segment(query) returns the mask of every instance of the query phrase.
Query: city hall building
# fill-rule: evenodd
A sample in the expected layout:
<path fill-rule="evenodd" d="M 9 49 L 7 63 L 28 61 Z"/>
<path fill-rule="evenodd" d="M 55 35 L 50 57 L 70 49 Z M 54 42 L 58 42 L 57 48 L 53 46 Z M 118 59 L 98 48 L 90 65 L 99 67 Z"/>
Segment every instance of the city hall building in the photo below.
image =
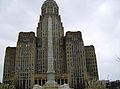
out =
<path fill-rule="evenodd" d="M 66 32 L 65 37 L 64 34 L 64 29 L 63 24 L 61 20 L 61 16 L 59 14 L 59 8 L 57 4 L 54 0 L 46 0 L 43 4 L 41 8 L 41 13 L 40 17 L 36 31 L 36 36 L 34 32 L 20 32 L 18 38 L 17 44 L 16 47 L 7 47 L 6 50 L 4 61 L 4 66 L 3 83 L 14 85 L 15 85 L 16 89 L 32 89 L 34 84 L 38 84 L 42 86 L 44 85 L 47 80 L 48 57 L 48 17 L 50 16 L 52 19 L 52 25 L 51 23 L 52 29 L 52 34 L 53 43 L 52 41 L 53 49 L 54 64 L 55 74 L 55 80 L 58 84 L 62 85 L 66 83 L 67 85 L 68 83 L 71 88 L 78 89 L 82 89 L 86 86 L 86 82 L 90 80 L 97 79 L 98 81 L 98 73 L 96 57 L 95 49 L 93 45 L 87 46 L 84 45 L 84 42 L 82 38 L 82 33 L 79 31 L 72 32 L 70 31 Z"/>

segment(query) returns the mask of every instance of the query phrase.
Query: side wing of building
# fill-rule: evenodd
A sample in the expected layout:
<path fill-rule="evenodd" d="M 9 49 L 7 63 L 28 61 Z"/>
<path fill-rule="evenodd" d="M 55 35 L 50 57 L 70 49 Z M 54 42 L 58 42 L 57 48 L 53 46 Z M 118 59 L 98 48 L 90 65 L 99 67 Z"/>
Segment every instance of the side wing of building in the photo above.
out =
<path fill-rule="evenodd" d="M 93 45 L 89 45 L 91 46 L 85 46 L 85 51 L 86 61 L 87 71 L 89 79 L 90 80 L 94 80 L 92 79 L 97 80 L 99 79 L 98 74 L 97 63 L 96 56 L 95 49 Z"/>
<path fill-rule="evenodd" d="M 34 32 L 20 32 L 19 34 L 16 50 L 16 58 L 15 65 L 16 63 L 15 68 L 15 73 L 16 85 L 16 89 L 32 89 L 33 85 L 34 85 L 34 81 L 35 67 L 36 51 L 36 40 Z"/>
<path fill-rule="evenodd" d="M 3 79 L 3 83 L 8 84 L 14 85 L 15 81 L 14 82 L 15 78 L 15 63 L 16 51 L 16 47 L 7 47 L 6 50 L 4 62 L 4 66 Z"/>

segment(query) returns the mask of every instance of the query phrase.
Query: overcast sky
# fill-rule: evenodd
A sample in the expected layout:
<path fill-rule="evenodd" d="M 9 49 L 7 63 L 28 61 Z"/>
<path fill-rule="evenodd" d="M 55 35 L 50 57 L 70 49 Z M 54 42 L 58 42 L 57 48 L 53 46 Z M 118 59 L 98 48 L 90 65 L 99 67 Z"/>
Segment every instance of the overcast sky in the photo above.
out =
<path fill-rule="evenodd" d="M 120 80 L 120 62 L 117 62 L 117 57 L 120 57 L 120 0 L 56 0 L 60 9 L 60 13 L 65 30 L 65 32 L 68 31 L 81 31 L 85 45 L 94 45 L 95 47 L 97 58 L 98 68 L 99 72 L 99 76 L 101 80 L 103 79 L 116 80 Z M 36 32 L 36 30 L 37 24 L 39 20 L 39 16 L 41 12 L 41 5 L 43 4 L 44 0 L 0 0 L 0 81 L 2 81 L 2 79 L 4 60 L 5 50 L 7 46 L 12 46 L 12 47 L 16 46 L 16 44 L 18 37 L 18 33 L 21 31 L 32 31 Z"/>

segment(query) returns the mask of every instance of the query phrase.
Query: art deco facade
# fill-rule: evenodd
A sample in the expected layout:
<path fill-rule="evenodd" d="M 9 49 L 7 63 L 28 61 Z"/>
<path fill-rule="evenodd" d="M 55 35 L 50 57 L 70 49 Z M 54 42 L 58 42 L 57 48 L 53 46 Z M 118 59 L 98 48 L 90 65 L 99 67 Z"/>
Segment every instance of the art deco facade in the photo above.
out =
<path fill-rule="evenodd" d="M 6 83 L 13 85 L 15 83 L 14 79 L 15 81 L 14 73 L 15 75 L 15 60 L 16 52 L 16 48 L 14 47 L 7 47 L 6 50 L 5 58 L 4 65 L 4 69 L 3 82 Z"/>
<path fill-rule="evenodd" d="M 87 66 L 86 64 L 87 69 L 87 73 L 90 80 L 97 79 L 98 79 L 98 75 L 97 64 L 96 58 L 95 49 L 93 45 L 89 45 L 91 46 L 85 46 L 85 50 L 86 62 Z"/>
<path fill-rule="evenodd" d="M 50 16 L 52 19 L 52 24 L 53 50 L 54 63 L 55 75 L 55 81 L 59 84 L 61 84 L 68 83 L 72 88 L 77 89 L 81 89 L 85 87 L 85 82 L 86 82 L 90 79 L 98 79 L 97 63 L 96 60 L 95 50 L 93 46 L 84 46 L 84 42 L 82 38 L 82 34 L 80 31 L 74 32 L 69 32 L 71 31 L 66 32 L 66 36 L 64 36 L 64 29 L 63 25 L 61 21 L 61 18 L 59 14 L 59 8 L 55 1 L 53 0 L 46 0 L 43 5 L 42 5 L 40 18 L 38 24 L 37 31 L 37 35 L 36 37 L 34 32 L 20 32 L 18 38 L 17 46 L 13 48 L 9 46 L 6 50 L 5 60 L 3 81 L 4 83 L 13 84 L 16 86 L 16 89 L 32 89 L 33 85 L 35 84 L 44 85 L 47 80 L 47 76 L 48 58 L 48 17 Z"/>
<path fill-rule="evenodd" d="M 83 87 L 84 83 L 84 81 L 87 77 L 85 76 L 87 75 L 86 62 L 85 56 L 84 41 L 83 43 L 81 32 L 67 32 L 66 35 L 65 39 L 66 57 L 67 65 L 68 79 L 70 79 L 69 83 L 70 85 L 70 87 L 78 88 Z"/>
<path fill-rule="evenodd" d="M 16 53 L 15 66 L 15 77 L 17 89 L 31 89 L 33 86 L 34 82 L 35 68 L 36 52 L 36 41 L 35 34 L 32 32 L 20 32 L 19 35 L 16 49 Z"/>

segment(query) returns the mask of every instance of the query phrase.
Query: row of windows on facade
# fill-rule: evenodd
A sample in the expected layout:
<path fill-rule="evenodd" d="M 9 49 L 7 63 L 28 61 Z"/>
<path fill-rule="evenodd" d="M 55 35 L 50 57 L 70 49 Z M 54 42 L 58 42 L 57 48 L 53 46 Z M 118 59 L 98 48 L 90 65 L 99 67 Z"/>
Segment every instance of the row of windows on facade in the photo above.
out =
<path fill-rule="evenodd" d="M 83 76 L 84 72 L 82 71 L 77 71 L 79 72 L 75 72 L 73 76 L 76 77 L 82 78 L 81 77 Z M 71 71 L 71 73 L 72 73 L 72 72 Z"/>
<path fill-rule="evenodd" d="M 34 66 L 30 65 L 21 64 L 21 65 L 16 67 L 17 70 L 26 71 L 33 70 L 34 68 Z"/>
<path fill-rule="evenodd" d="M 20 66 L 22 67 L 17 67 L 16 70 L 18 71 L 27 72 L 35 70 L 34 69 L 34 67 L 27 68 L 29 67 L 25 66 Z"/>
<path fill-rule="evenodd" d="M 80 48 L 76 49 L 78 48 L 75 49 L 75 47 L 65 47 L 67 48 L 66 53 L 73 53 L 71 52 L 76 53 L 74 52 L 79 53 L 83 53 L 84 54 L 85 53 L 84 50 L 78 49 Z M 71 49 L 72 49 L 72 50 L 71 51 Z M 74 49 L 74 50 L 73 51 L 73 49 Z"/>
<path fill-rule="evenodd" d="M 85 47 L 85 51 L 88 53 L 95 53 L 95 50 L 93 49 L 86 49 Z"/>
<path fill-rule="evenodd" d="M 74 46 L 68 47 L 66 46 L 67 51 L 68 50 L 71 50 L 71 48 L 73 52 L 73 48 L 75 52 L 78 52 L 78 48 L 83 49 L 81 50 L 85 50 L 80 47 L 82 46 L 78 47 L 77 45 L 72 45 Z"/>
<path fill-rule="evenodd" d="M 34 73 L 30 74 L 27 76 L 22 76 L 18 74 L 17 73 L 17 77 L 15 78 L 20 79 L 31 79 L 33 75 L 33 74 Z"/>
<path fill-rule="evenodd" d="M 60 14 L 59 16 L 50 16 L 53 17 L 52 20 L 53 18 L 52 23 L 52 27 L 58 26 L 61 25 L 61 22 L 59 18 Z M 46 18 L 42 19 L 43 20 L 39 22 L 38 25 L 39 28 L 42 29 L 42 27 L 48 27 L 48 20 L 49 16 L 46 16 Z M 40 29 L 40 31 L 41 31 L 41 30 Z"/>
<path fill-rule="evenodd" d="M 14 80 L 12 79 L 10 80 L 4 80 L 4 84 L 10 84 L 14 82 Z M 0 87 L 0 89 L 4 89 L 2 88 Z M 11 89 L 11 88 L 10 87 L 10 89 Z"/>
<path fill-rule="evenodd" d="M 12 61 L 8 60 L 6 60 L 5 63 L 6 66 L 4 67 L 7 68 L 11 69 L 13 67 L 15 66 L 15 61 L 10 60 Z M 12 67 L 10 68 L 8 67 Z"/>
<path fill-rule="evenodd" d="M 32 68 L 30 69 L 21 67 L 19 70 L 20 71 L 24 72 L 28 72 L 31 71 L 29 72 L 34 71 L 34 68 Z"/>
<path fill-rule="evenodd" d="M 24 50 L 22 51 L 17 52 L 17 57 L 20 58 L 25 57 L 26 58 L 30 57 L 34 57 L 35 53 L 34 55 L 35 51 L 30 51 L 26 52 L 28 51 L 25 52 Z"/>
<path fill-rule="evenodd" d="M 84 54 L 85 53 L 84 50 L 80 50 L 76 48 L 77 49 L 73 48 L 75 49 L 71 48 L 73 49 L 70 48 L 66 50 L 66 53 L 71 54 Z"/>
<path fill-rule="evenodd" d="M 87 48 L 84 50 L 88 51 L 92 51 L 91 52 L 95 49 L 93 47 L 89 48 L 85 47 Z"/>
<path fill-rule="evenodd" d="M 43 70 L 38 70 L 37 73 L 46 73 L 47 71 L 47 69 L 41 69 Z M 60 70 L 56 69 L 58 70 L 55 70 L 56 74 L 60 74 L 61 72 L 63 75 L 63 71 L 59 69 Z"/>
<path fill-rule="evenodd" d="M 37 73 L 46 73 L 47 72 L 47 68 L 41 68 L 43 69 L 39 68 L 41 69 L 37 70 Z"/>
<path fill-rule="evenodd" d="M 67 64 L 72 67 L 75 68 L 79 67 L 86 66 L 85 60 L 81 60 L 79 61 L 71 60 L 73 61 L 68 61 Z"/>
<path fill-rule="evenodd" d="M 62 51 L 62 49 L 60 49 L 60 47 L 55 48 L 54 46 L 53 50 L 54 54 L 58 54 L 57 53 Z M 47 50 L 43 49 L 41 49 L 40 52 L 40 54 L 44 55 L 45 54 L 46 56 Z"/>
<path fill-rule="evenodd" d="M 84 64 L 82 65 L 85 66 L 87 64 L 82 62 L 84 61 L 75 61 L 75 59 L 72 63 L 72 61 L 67 61 L 67 64 L 72 67 L 75 68 L 73 67 L 77 68 L 75 67 L 80 67 L 80 64 Z"/>
<path fill-rule="evenodd" d="M 28 67 L 28 69 L 33 66 L 34 66 L 33 62 L 28 62 L 28 60 L 26 61 L 21 61 L 17 64 L 19 64 L 18 67 L 20 66 L 27 67 Z"/>
<path fill-rule="evenodd" d="M 9 71 L 8 73 L 6 73 L 4 74 L 4 78 L 7 78 L 13 76 L 13 74 L 16 72 L 12 72 L 11 75 Z"/>
<path fill-rule="evenodd" d="M 42 58 L 43 61 L 47 59 L 47 55 L 43 55 L 38 57 L 41 61 Z M 57 60 L 58 59 L 63 57 L 58 55 L 56 57 L 54 54 L 54 60 Z M 55 58 L 56 58 L 57 59 L 55 59 Z"/>
<path fill-rule="evenodd" d="M 53 52 L 56 51 L 61 51 L 62 49 L 63 48 L 59 46 L 61 45 L 57 45 L 53 44 L 54 48 L 53 46 Z M 40 48 L 42 49 L 37 49 L 42 53 L 40 54 L 45 53 L 47 52 L 47 48 L 45 47 Z M 44 47 L 44 44 L 43 45 Z"/>
<path fill-rule="evenodd" d="M 92 68 L 88 67 L 87 70 L 91 71 L 91 74 L 93 72 L 97 72 L 97 68 L 94 68 L 90 67 Z"/>
<path fill-rule="evenodd" d="M 20 56 L 15 58 L 20 60 L 17 62 L 22 61 L 29 61 L 27 60 L 31 61 L 36 58 L 32 56 L 34 55 L 28 55 L 22 54 L 24 55 L 18 55 Z"/>
<path fill-rule="evenodd" d="M 58 34 L 54 32 L 52 34 L 53 37 L 56 37 L 52 39 L 60 39 L 62 35 L 60 34 L 62 33 L 58 33 Z M 41 33 L 40 37 L 41 36 L 43 38 L 47 38 L 48 34 L 46 33 Z"/>
<path fill-rule="evenodd" d="M 47 13 L 51 13 L 58 14 L 58 10 L 55 8 L 51 7 L 47 7 L 43 9 L 42 8 L 42 12 L 43 14 Z"/>
<path fill-rule="evenodd" d="M 71 38 L 65 38 L 65 46 L 68 47 L 66 46 L 70 47 L 74 45 L 78 46 L 82 44 L 78 43 L 74 44 L 74 41 L 71 40 Z M 79 40 L 79 42 L 80 42 L 80 41 Z"/>
<path fill-rule="evenodd" d="M 41 54 L 40 57 L 38 54 L 37 58 L 41 59 L 45 60 L 43 59 L 47 60 L 46 59 L 48 55 L 49 54 L 43 53 L 45 54 Z M 62 58 L 64 56 L 62 55 L 58 55 L 60 52 L 58 52 L 54 54 L 57 54 L 52 56 L 54 56 L 54 58 Z M 57 59 L 53 59 L 55 60 Z"/>
<path fill-rule="evenodd" d="M 19 43 L 23 44 L 22 43 L 24 42 L 25 43 L 33 43 L 31 42 L 35 41 L 34 37 L 30 38 L 30 37 L 26 38 L 19 38 Z"/>
<path fill-rule="evenodd" d="M 54 46 L 58 47 L 62 45 L 63 45 L 63 41 L 61 40 L 59 40 L 61 39 L 56 37 L 54 38 L 53 39 L 52 44 L 50 41 L 49 43 L 54 45 Z M 45 45 L 45 48 L 48 44 L 47 37 L 43 37 L 41 45 L 42 45 L 43 48 Z M 45 42 L 45 40 L 46 40 L 46 41 Z"/>
<path fill-rule="evenodd" d="M 35 73 L 28 72 L 30 73 L 26 72 L 21 72 L 23 73 L 19 73 L 18 77 L 21 76 L 29 76 L 27 77 L 32 76 L 30 75 Z"/>
<path fill-rule="evenodd" d="M 60 32 L 59 34 L 58 34 L 54 32 L 53 32 L 52 36 L 56 38 L 53 39 L 59 39 L 61 36 Z M 43 33 L 43 31 L 40 36 L 44 38 L 47 38 L 48 34 L 47 33 Z"/>
<path fill-rule="evenodd" d="M 92 59 L 94 58 L 90 59 L 91 58 L 87 59 L 86 63 L 89 64 L 90 62 L 90 65 L 94 65 L 92 66 L 97 65 L 96 62 L 96 58 Z"/>
<path fill-rule="evenodd" d="M 26 47 L 22 49 L 19 51 L 26 53 L 31 53 L 34 48 L 35 50 L 35 46 L 33 49 L 32 47 L 33 45 L 29 48 Z M 24 44 L 25 46 L 29 44 Z M 30 51 L 30 49 L 31 49 L 31 50 Z"/>
<path fill-rule="evenodd" d="M 92 54 L 88 55 L 84 54 L 86 55 L 86 59 L 88 57 L 92 59 L 96 58 L 96 55 Z"/>
<path fill-rule="evenodd" d="M 54 46 L 58 46 L 63 45 L 63 41 L 61 40 L 59 39 L 61 38 L 54 37 L 52 42 Z M 43 38 L 41 44 L 40 43 L 41 46 L 46 48 L 46 47 L 48 44 L 47 37 L 41 37 Z M 45 40 L 46 40 L 46 41 L 45 42 Z M 50 43 L 50 42 L 49 41 L 49 43 Z"/>
<path fill-rule="evenodd" d="M 56 79 L 54 80 L 58 83 L 56 84 L 61 84 L 62 85 L 66 83 L 67 84 L 68 83 L 68 79 Z M 47 80 L 43 80 L 45 79 L 41 80 L 35 80 L 35 84 L 37 84 L 41 85 L 41 86 L 45 84 L 46 81 L 47 83 Z"/>
<path fill-rule="evenodd" d="M 17 62 L 25 63 L 26 64 L 31 64 L 29 63 L 34 62 L 35 58 L 36 57 L 25 56 L 21 56 L 23 57 L 18 57 L 16 58 Z"/>
<path fill-rule="evenodd" d="M 75 59 L 81 59 L 86 56 L 83 54 L 79 54 L 78 56 L 75 52 L 74 54 L 67 54 L 67 58 L 70 59 L 70 58 Z"/>
<path fill-rule="evenodd" d="M 79 83 L 83 83 L 84 81 L 83 82 L 83 77 L 80 78 L 79 75 L 78 77 L 74 77 L 72 80 L 74 84 Z"/>
<path fill-rule="evenodd" d="M 14 55 L 16 53 L 15 49 L 14 51 L 10 50 L 10 52 L 6 52 L 6 57 L 10 56 L 10 57 L 14 57 L 10 55 Z M 6 48 L 6 50 L 7 50 L 7 49 Z M 8 55 L 9 56 L 7 56 L 7 55 Z"/>
<path fill-rule="evenodd" d="M 31 55 L 24 55 L 26 54 L 22 55 L 23 56 L 19 55 L 19 57 L 17 57 L 15 58 L 20 60 L 17 62 L 21 61 L 25 62 L 27 60 L 31 61 L 35 59 L 35 56 Z"/>
<path fill-rule="evenodd" d="M 95 52 L 91 51 L 93 52 L 86 52 L 86 55 L 92 55 L 90 54 L 95 55 Z"/>
<path fill-rule="evenodd" d="M 12 54 L 7 56 L 6 54 L 5 58 L 6 60 L 4 61 L 9 63 L 10 62 L 14 62 L 14 60 L 10 60 L 10 59 L 14 59 L 16 57 L 14 55 L 16 54 Z"/>
<path fill-rule="evenodd" d="M 21 75 L 25 74 L 29 74 L 27 75 L 29 76 L 33 75 L 35 71 L 36 70 L 32 70 L 30 71 L 16 71 L 18 77 L 22 77 L 20 76 L 24 77 L 24 76 Z M 25 78 L 26 77 L 27 77 L 26 75 Z M 21 72 L 22 72 L 22 73 L 21 74 Z"/>
<path fill-rule="evenodd" d="M 23 52 L 25 52 L 23 51 L 30 53 L 28 52 L 33 52 L 31 50 L 35 49 L 35 45 L 25 44 L 21 45 L 25 47 L 20 47 L 23 48 L 18 50 Z"/>
<path fill-rule="evenodd" d="M 71 82 L 73 83 L 71 85 L 74 86 L 74 88 L 79 86 L 78 85 L 83 85 L 84 82 L 84 77 L 82 77 L 80 78 L 80 77 L 73 77 Z M 77 86 L 76 86 L 77 85 Z"/>
<path fill-rule="evenodd" d="M 31 86 L 31 80 L 18 80 L 17 84 L 19 88 L 20 88 L 23 89 L 21 88 L 27 89 L 25 88 L 30 89 L 32 88 L 30 88 Z M 18 89 L 18 88 L 17 87 L 17 89 Z"/>
<path fill-rule="evenodd" d="M 54 21 L 52 25 L 52 30 L 53 34 L 57 33 L 56 34 L 58 33 L 56 32 L 61 33 L 61 30 L 59 30 L 60 28 L 60 26 L 61 25 L 57 24 L 59 22 L 56 21 L 56 24 Z M 45 29 L 41 31 L 41 34 L 44 33 L 46 34 L 48 31 L 48 24 L 44 24 L 41 28 L 41 29 Z M 45 22 L 47 22 L 48 19 L 47 18 Z"/>
<path fill-rule="evenodd" d="M 11 73 L 15 71 L 15 69 L 13 68 L 5 68 L 4 72 L 7 74 L 7 73 Z"/>
<path fill-rule="evenodd" d="M 80 34 L 75 34 L 71 32 L 69 34 L 69 31 L 67 37 L 79 38 L 80 36 Z"/>
<path fill-rule="evenodd" d="M 24 50 L 28 50 L 28 48 L 32 48 L 33 44 L 30 43 L 23 43 L 23 44 L 20 44 L 16 46 L 20 48 L 26 48 Z M 22 50 L 23 50 L 23 49 Z"/>
<path fill-rule="evenodd" d="M 76 50 L 68 51 L 69 50 L 66 51 L 67 55 L 75 55 L 73 54 L 78 55 L 83 55 L 83 57 L 85 52 L 83 51 L 79 51 L 81 50 L 75 51 Z"/>
<path fill-rule="evenodd" d="M 83 41 L 79 38 L 67 37 L 66 38 L 66 43 L 69 44 L 77 44 L 84 45 Z"/>
<path fill-rule="evenodd" d="M 45 72 L 46 69 L 47 71 L 47 66 L 38 66 L 40 67 L 36 67 L 40 70 L 38 71 Z M 55 70 L 60 71 L 62 68 L 63 70 L 66 69 L 62 67 L 64 66 L 57 66 L 57 68 L 55 68 Z"/>
<path fill-rule="evenodd" d="M 68 72 L 72 74 L 78 74 L 79 75 L 80 73 L 81 77 L 83 73 L 84 75 L 83 67 L 80 67 L 79 70 L 75 71 L 75 68 L 71 67 L 73 68 L 69 67 L 72 69 L 68 69 Z M 73 78 L 73 75 L 72 76 Z"/>
<path fill-rule="evenodd" d="M 93 71 L 95 72 L 89 73 L 90 76 L 88 77 L 98 77 L 97 72 Z"/>
<path fill-rule="evenodd" d="M 16 66 L 11 66 L 13 67 L 9 66 L 4 68 L 6 69 L 3 71 L 7 72 L 14 71 L 14 67 Z"/>
<path fill-rule="evenodd" d="M 41 31 L 40 34 L 45 33 L 45 35 L 48 31 L 48 24 L 44 23 L 47 22 L 49 20 L 47 19 L 43 20 L 46 21 L 43 23 L 39 23 L 43 25 L 41 27 L 40 24 L 38 30 L 41 29 L 45 29 L 43 30 L 39 30 Z M 58 34 L 55 32 L 61 33 L 61 30 L 57 30 L 61 28 L 57 21 L 56 21 L 52 23 L 52 31 L 54 35 L 55 33 Z M 54 29 L 53 30 L 53 28 L 54 28 Z"/>
<path fill-rule="evenodd" d="M 29 63 L 25 62 L 27 63 L 22 62 L 24 63 L 19 63 L 19 65 L 17 65 L 17 68 L 21 69 L 29 70 L 34 68 L 34 64 L 33 63 Z M 25 69 L 25 68 L 26 68 L 27 69 Z"/>
<path fill-rule="evenodd" d="M 74 41 L 74 39 L 69 37 L 69 39 L 67 36 L 66 40 L 67 44 L 68 42 L 72 44 L 78 44 L 76 45 L 80 44 L 84 45 L 82 40 L 80 38 L 76 38 Z"/>
<path fill-rule="evenodd" d="M 35 63 L 40 66 L 41 64 L 44 65 L 48 65 L 45 63 L 49 62 L 46 60 L 40 60 Z M 54 64 L 59 64 L 57 63 L 63 64 L 65 62 L 62 60 L 54 60 Z"/>

